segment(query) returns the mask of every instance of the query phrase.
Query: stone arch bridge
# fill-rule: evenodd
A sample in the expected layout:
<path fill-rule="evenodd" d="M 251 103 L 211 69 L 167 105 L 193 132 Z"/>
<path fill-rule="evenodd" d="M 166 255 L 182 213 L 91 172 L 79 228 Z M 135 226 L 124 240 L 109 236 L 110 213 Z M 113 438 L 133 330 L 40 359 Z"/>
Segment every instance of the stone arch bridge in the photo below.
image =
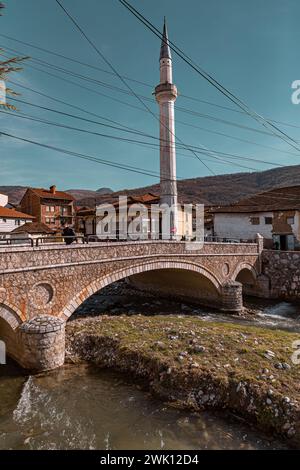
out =
<path fill-rule="evenodd" d="M 165 241 L 121 242 L 107 242 L 67 246 L 59 244 L 47 244 L 36 247 L 12 246 L 0 248 L 0 340 L 4 341 L 9 355 L 26 368 L 41 370 L 55 368 L 64 362 L 64 329 L 65 323 L 79 305 L 96 292 L 117 280 L 128 278 L 141 288 L 159 292 L 164 295 L 175 296 L 230 312 L 236 312 L 242 310 L 242 283 L 246 289 L 259 289 L 261 266 L 262 239 L 258 238 L 256 243 L 206 243 L 199 249 L 191 249 L 185 242 Z"/>

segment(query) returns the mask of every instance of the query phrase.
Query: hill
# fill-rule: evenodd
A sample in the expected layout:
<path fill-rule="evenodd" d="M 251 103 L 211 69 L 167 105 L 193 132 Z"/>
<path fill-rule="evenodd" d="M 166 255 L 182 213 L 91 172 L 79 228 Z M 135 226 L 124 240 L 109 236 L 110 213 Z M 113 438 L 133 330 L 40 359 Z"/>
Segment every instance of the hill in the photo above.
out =
<path fill-rule="evenodd" d="M 178 180 L 178 188 L 179 200 L 184 203 L 202 203 L 210 205 L 217 205 L 228 204 L 250 195 L 278 187 L 283 187 L 296 185 L 300 185 L 300 165 L 278 168 L 261 172 L 245 173 L 241 173 L 204 177 L 182 180 Z M 119 195 L 124 194 L 132 195 L 134 194 L 138 195 L 148 192 L 159 194 L 159 184 L 156 185 L 132 189 L 126 189 L 107 195 L 94 197 L 92 201 L 90 198 L 84 198 L 80 200 L 80 205 L 85 206 L 94 206 L 96 201 L 97 203 L 108 202 Z"/>
<path fill-rule="evenodd" d="M 203 203 L 211 205 L 219 205 L 231 203 L 247 196 L 273 188 L 300 185 L 300 165 L 294 165 L 260 172 L 246 173 L 239 173 L 195 178 L 178 181 L 178 191 L 180 201 L 186 203 L 190 202 L 197 203 Z M 159 184 L 149 186 L 123 190 L 115 192 L 108 188 L 101 188 L 97 191 L 78 189 L 72 189 L 66 190 L 75 197 L 77 205 L 94 207 L 96 203 L 109 202 L 115 199 L 119 194 L 138 195 L 148 192 L 159 193 Z M 8 195 L 10 204 L 18 204 L 24 193 L 27 187 L 19 186 L 0 186 L 0 192 Z"/>

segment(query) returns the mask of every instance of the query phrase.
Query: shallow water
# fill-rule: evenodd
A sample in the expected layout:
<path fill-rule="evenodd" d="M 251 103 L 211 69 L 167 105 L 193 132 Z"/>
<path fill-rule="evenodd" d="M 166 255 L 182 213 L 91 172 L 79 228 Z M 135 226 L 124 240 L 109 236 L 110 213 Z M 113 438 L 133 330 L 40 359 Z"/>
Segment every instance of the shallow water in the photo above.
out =
<path fill-rule="evenodd" d="M 12 362 L 5 366 L 0 366 L 0 449 L 178 449 L 279 449 L 284 447 L 282 443 L 272 440 L 252 429 L 245 423 L 227 414 L 218 415 L 206 412 L 194 413 L 174 409 L 153 398 L 141 385 L 127 380 L 124 376 L 110 371 L 84 366 L 67 366 L 51 373 L 28 377 Z M 253 314 L 242 317 L 229 315 L 196 306 L 182 304 L 139 294 L 130 287 L 122 283 L 105 289 L 101 294 L 95 294 L 74 313 L 71 319 L 102 314 L 116 315 L 123 314 L 133 315 L 140 313 L 147 315 L 162 314 L 193 315 L 209 321 L 237 322 L 269 328 L 277 328 L 293 331 L 300 331 L 300 307 L 286 302 L 263 301 L 252 299 L 246 301 L 246 308 Z"/>
<path fill-rule="evenodd" d="M 242 315 L 236 315 L 228 314 L 207 308 L 195 305 L 185 304 L 167 299 L 158 298 L 144 292 L 138 291 L 125 283 L 121 281 L 105 288 L 100 292 L 95 294 L 80 306 L 72 316 L 71 320 L 77 318 L 102 314 L 115 315 L 126 314 L 131 315 L 135 315 L 139 313 L 145 315 L 154 315 L 158 314 L 169 315 L 193 315 L 208 321 L 219 321 L 244 324 L 264 327 L 269 328 L 276 328 L 288 331 L 300 332 L 300 304 L 293 303 L 285 301 L 280 301 L 251 298 L 244 299 L 245 313 Z"/>
<path fill-rule="evenodd" d="M 230 416 L 220 416 L 205 412 L 201 413 L 184 412 L 167 406 L 154 398 L 140 385 L 127 380 L 120 374 L 85 366 L 68 366 L 50 373 L 37 376 L 24 376 L 18 368 L 12 364 L 0 368 L 0 449 L 102 449 L 106 450 L 127 449 L 257 449 L 274 449 L 283 448 L 282 444 L 261 436 L 246 425 Z"/>

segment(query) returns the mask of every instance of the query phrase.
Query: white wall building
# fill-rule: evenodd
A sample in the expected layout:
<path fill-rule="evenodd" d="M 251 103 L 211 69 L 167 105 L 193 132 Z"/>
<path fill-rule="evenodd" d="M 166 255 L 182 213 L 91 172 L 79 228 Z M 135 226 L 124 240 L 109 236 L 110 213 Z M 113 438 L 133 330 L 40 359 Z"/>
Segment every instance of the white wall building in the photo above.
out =
<path fill-rule="evenodd" d="M 17 211 L 13 209 L 3 208 L 5 207 L 0 207 L 0 235 L 4 233 L 8 233 L 12 231 L 16 228 L 23 225 L 28 222 L 33 222 L 31 221 L 35 218 L 33 217 L 28 215 Z"/>
<path fill-rule="evenodd" d="M 286 250 L 300 250 L 300 186 L 292 186 L 294 187 L 279 188 L 244 199 L 235 204 L 224 206 L 211 210 L 214 220 L 214 236 L 222 238 L 242 240 L 255 240 L 257 233 L 261 234 L 265 240 L 265 247 Z"/>
<path fill-rule="evenodd" d="M 0 207 L 5 207 L 8 203 L 8 196 L 3 194 L 0 194 Z"/>

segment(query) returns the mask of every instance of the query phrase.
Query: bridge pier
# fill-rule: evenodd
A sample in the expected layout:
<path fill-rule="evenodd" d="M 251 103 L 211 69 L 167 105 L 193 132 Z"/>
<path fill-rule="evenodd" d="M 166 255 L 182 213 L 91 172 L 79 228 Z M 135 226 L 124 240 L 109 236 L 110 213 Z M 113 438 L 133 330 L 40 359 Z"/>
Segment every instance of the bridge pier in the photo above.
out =
<path fill-rule="evenodd" d="M 62 320 L 53 316 L 45 315 L 39 315 L 24 323 L 18 328 L 18 339 L 20 346 L 21 353 L 17 359 L 21 366 L 29 370 L 41 371 L 54 369 L 63 365 L 65 356 L 65 322 Z"/>
<path fill-rule="evenodd" d="M 241 312 L 243 309 L 243 305 L 242 284 L 235 281 L 230 281 L 223 284 L 222 289 L 222 305 L 221 310 L 234 313 L 237 312 Z"/>

